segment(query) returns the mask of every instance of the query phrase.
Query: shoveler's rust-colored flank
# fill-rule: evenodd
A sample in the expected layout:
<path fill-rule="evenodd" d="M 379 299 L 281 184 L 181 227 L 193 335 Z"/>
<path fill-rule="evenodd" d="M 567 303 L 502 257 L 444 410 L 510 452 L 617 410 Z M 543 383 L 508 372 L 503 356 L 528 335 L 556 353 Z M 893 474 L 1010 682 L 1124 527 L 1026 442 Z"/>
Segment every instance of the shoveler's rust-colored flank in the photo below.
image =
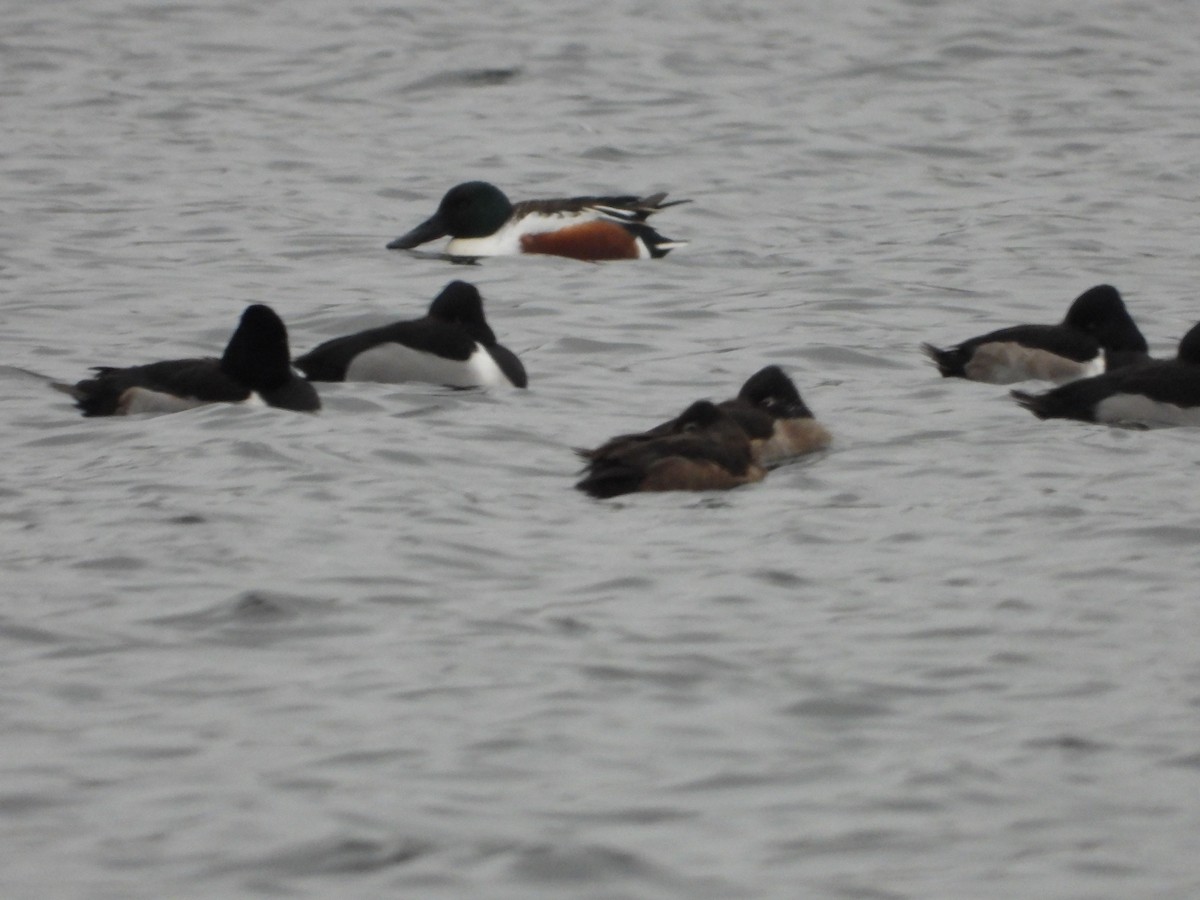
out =
<path fill-rule="evenodd" d="M 618 223 L 606 221 L 592 221 L 551 231 L 524 235 L 519 239 L 523 253 L 556 255 L 586 261 L 637 259 L 639 255 L 636 240 L 630 232 Z"/>

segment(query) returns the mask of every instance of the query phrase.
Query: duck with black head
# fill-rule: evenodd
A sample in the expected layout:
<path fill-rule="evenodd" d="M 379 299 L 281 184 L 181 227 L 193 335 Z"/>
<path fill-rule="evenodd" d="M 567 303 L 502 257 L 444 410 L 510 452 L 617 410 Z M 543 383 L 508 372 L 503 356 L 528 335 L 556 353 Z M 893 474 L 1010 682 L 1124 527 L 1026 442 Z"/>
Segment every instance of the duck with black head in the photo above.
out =
<path fill-rule="evenodd" d="M 292 370 L 286 328 L 276 313 L 264 304 L 247 306 L 221 358 L 188 358 L 128 367 L 95 367 L 96 376 L 71 385 L 57 384 L 53 386 L 71 395 L 84 416 L 124 415 L 148 412 L 174 412 L 210 403 L 259 403 L 283 409 L 312 412 L 321 408 L 316 390 Z"/>
<path fill-rule="evenodd" d="M 1074 300 L 1062 322 L 1055 324 L 1023 324 L 989 332 L 944 349 L 925 343 L 921 348 L 944 377 L 955 377 L 995 384 L 1006 384 L 1035 379 L 1061 383 L 1144 361 L 1148 356 L 1147 344 L 1129 313 L 1119 292 L 1110 285 L 1098 285 L 1089 289 Z"/>
<path fill-rule="evenodd" d="M 296 360 L 295 364 L 311 381 L 369 381 L 391 383 L 417 381 L 459 388 L 509 386 L 526 388 L 528 381 L 524 366 L 513 352 L 499 344 L 484 315 L 482 297 L 474 285 L 456 280 L 447 285 L 432 302 L 426 316 L 366 330 L 327 341 Z"/>
<path fill-rule="evenodd" d="M 1012 390 L 1013 399 L 1041 419 L 1062 418 L 1136 428 L 1188 425 L 1200 426 L 1200 323 L 1190 329 L 1181 340 L 1175 359 L 1157 359 L 1123 367 L 1111 372 L 1065 384 L 1040 395 Z"/>
<path fill-rule="evenodd" d="M 444 251 L 449 257 L 462 259 L 521 254 L 557 255 L 584 261 L 659 258 L 687 242 L 666 238 L 645 222 L 651 214 L 689 200 L 665 202 L 667 194 L 576 197 L 522 201 L 514 204 L 497 186 L 480 180 L 457 184 L 444 195 L 435 213 L 416 227 L 387 244 L 388 249 L 410 250 L 438 238 L 451 237 Z"/>

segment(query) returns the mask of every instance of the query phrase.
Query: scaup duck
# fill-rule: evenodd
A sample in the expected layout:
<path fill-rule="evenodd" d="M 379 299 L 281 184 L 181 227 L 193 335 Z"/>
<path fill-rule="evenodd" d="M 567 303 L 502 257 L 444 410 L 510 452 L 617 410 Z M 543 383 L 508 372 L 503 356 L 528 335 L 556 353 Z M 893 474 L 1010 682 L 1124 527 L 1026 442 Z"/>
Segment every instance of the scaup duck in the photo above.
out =
<path fill-rule="evenodd" d="M 221 358 L 196 358 L 166 361 L 131 367 L 95 367 L 96 376 L 73 385 L 57 384 L 53 385 L 73 397 L 84 416 L 125 415 L 146 412 L 173 412 L 215 402 L 239 403 L 260 401 L 268 406 L 297 411 L 316 412 L 321 406 L 316 390 L 291 369 L 286 328 L 276 313 L 264 304 L 247 306 Z"/>
<path fill-rule="evenodd" d="M 1200 323 L 1188 331 L 1181 341 L 1176 358 L 1168 360 L 1151 360 L 1066 384 L 1037 395 L 1015 390 L 1010 393 L 1018 403 L 1041 419 L 1060 418 L 1133 427 L 1200 425 Z"/>
<path fill-rule="evenodd" d="M 1146 342 L 1128 312 L 1119 291 L 1107 284 L 1090 288 L 1073 301 L 1063 321 L 1054 325 L 1019 325 L 987 333 L 943 350 L 928 343 L 922 345 L 923 352 L 934 362 L 943 377 L 956 377 L 996 384 L 1009 384 L 1033 378 L 1061 383 L 1103 372 L 1107 369 L 1140 362 L 1148 358 Z"/>
<path fill-rule="evenodd" d="M 461 388 L 509 385 L 526 388 L 527 373 L 517 356 L 498 343 L 484 316 L 482 299 L 475 285 L 453 280 L 432 302 L 426 317 L 400 322 L 329 340 L 296 360 L 295 364 L 311 381 L 370 381 L 392 383 L 419 381 Z"/>

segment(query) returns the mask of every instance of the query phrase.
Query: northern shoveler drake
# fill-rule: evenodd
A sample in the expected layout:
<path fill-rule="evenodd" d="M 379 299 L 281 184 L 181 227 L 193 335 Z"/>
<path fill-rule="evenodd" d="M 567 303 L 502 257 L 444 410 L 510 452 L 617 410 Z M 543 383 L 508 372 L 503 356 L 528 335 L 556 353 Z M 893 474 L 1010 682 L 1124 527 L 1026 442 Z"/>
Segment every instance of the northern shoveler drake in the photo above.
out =
<path fill-rule="evenodd" d="M 485 320 L 481 296 L 475 286 L 462 281 L 451 281 L 432 302 L 426 317 L 399 322 L 327 341 L 296 360 L 295 364 L 311 381 L 369 381 L 393 383 L 419 381 L 461 388 L 509 385 L 524 388 L 528 385 L 525 369 L 515 354 L 498 344 L 494 333 Z"/>
<path fill-rule="evenodd" d="M 311 412 L 320 409 L 319 397 L 311 384 L 296 375 L 290 365 L 287 330 L 277 314 L 265 305 L 257 304 L 247 307 L 221 358 L 196 358 L 166 361 L 124 368 L 95 367 L 96 376 L 73 385 L 57 384 L 53 386 L 71 395 L 84 416 L 124 415 L 147 412 L 173 412 L 215 402 L 241 403 L 254 402 L 290 410 Z"/>
<path fill-rule="evenodd" d="M 679 427 L 677 432 L 647 439 L 628 442 L 590 460 L 585 468 L 585 477 L 576 484 L 576 488 L 596 498 L 604 499 L 635 492 L 723 490 L 763 480 L 766 470 L 754 461 L 749 438 L 733 417 L 709 401 L 696 401 L 675 420 Z"/>
<path fill-rule="evenodd" d="M 587 261 L 650 258 L 659 258 L 686 242 L 668 239 L 645 223 L 654 212 L 689 201 L 665 202 L 665 192 L 647 196 L 588 196 L 565 199 L 529 200 L 513 204 L 501 190 L 488 182 L 474 181 L 456 185 L 446 193 L 434 215 L 387 245 L 388 249 L 412 249 L 431 240 L 451 236 L 445 252 L 452 257 L 467 258 L 523 254 L 549 254 Z"/>
<path fill-rule="evenodd" d="M 747 380 L 735 398 L 721 402 L 718 407 L 736 421 L 750 439 L 753 457 L 757 464 L 766 468 L 773 467 L 798 456 L 827 448 L 831 442 L 830 433 L 813 416 L 801 397 L 794 383 L 779 366 L 771 365 L 758 371 Z M 662 423 L 644 432 L 617 436 L 595 449 L 582 449 L 576 452 L 585 459 L 592 460 L 617 451 L 626 446 L 681 432 L 686 425 L 685 417 L 681 416 Z"/>
<path fill-rule="evenodd" d="M 1200 425 L 1200 323 L 1188 331 L 1179 344 L 1177 356 L 1169 360 L 1151 360 L 1060 386 L 1037 396 L 1016 390 L 1010 392 L 1016 401 L 1041 419 L 1060 418 L 1141 428 L 1177 425 Z"/>
<path fill-rule="evenodd" d="M 994 331 L 968 340 L 948 349 L 940 349 L 930 344 L 923 344 L 922 348 L 944 377 L 956 377 L 996 384 L 1009 384 L 1033 378 L 1062 383 L 1147 359 L 1148 346 L 1128 312 L 1119 292 L 1111 285 L 1098 285 L 1086 291 L 1073 301 L 1063 321 L 1054 325 L 1019 325 Z"/>

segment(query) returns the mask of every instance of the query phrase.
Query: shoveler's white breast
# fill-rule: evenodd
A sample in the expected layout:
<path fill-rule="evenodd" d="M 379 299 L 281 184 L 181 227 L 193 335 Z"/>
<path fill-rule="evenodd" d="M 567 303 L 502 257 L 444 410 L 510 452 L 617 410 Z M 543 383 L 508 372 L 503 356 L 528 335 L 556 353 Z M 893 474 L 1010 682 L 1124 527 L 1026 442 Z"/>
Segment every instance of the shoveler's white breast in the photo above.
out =
<path fill-rule="evenodd" d="M 994 384 L 1010 384 L 1033 379 L 1063 383 L 1104 373 L 1105 368 L 1104 356 L 1100 354 L 1091 360 L 1083 362 L 1068 359 L 1045 350 L 1027 347 L 1011 342 L 998 342 L 979 345 L 963 369 L 969 379 Z"/>
<path fill-rule="evenodd" d="M 398 343 L 385 343 L 357 355 L 347 369 L 345 380 L 396 383 L 415 381 L 459 387 L 488 387 L 509 385 L 510 382 L 485 348 L 477 345 L 468 360 L 454 360 L 417 350 Z"/>
<path fill-rule="evenodd" d="M 1141 394 L 1116 394 L 1101 401 L 1096 405 L 1095 417 L 1098 422 L 1121 425 L 1168 426 L 1200 426 L 1200 407 L 1182 407 L 1154 400 Z"/>

